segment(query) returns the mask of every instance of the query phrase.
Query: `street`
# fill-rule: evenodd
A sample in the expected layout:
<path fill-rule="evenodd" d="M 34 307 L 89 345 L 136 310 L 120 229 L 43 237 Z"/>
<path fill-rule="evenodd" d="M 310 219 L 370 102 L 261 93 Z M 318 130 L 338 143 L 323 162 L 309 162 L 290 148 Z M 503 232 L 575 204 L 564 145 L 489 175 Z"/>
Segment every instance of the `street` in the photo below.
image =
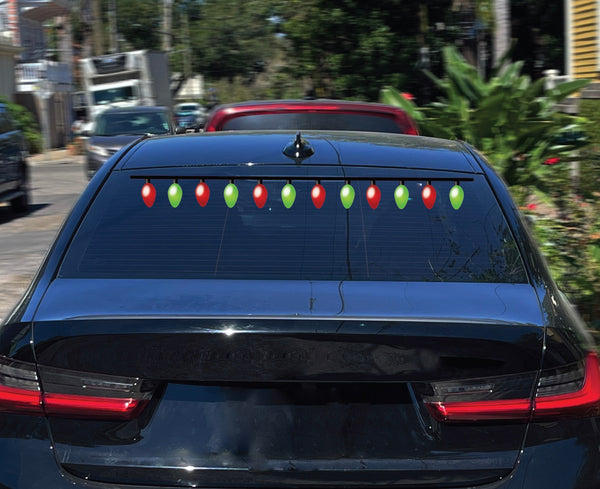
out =
<path fill-rule="evenodd" d="M 84 174 L 80 156 L 70 156 L 60 153 L 60 159 L 53 159 L 43 156 L 30 159 L 30 212 L 25 215 L 15 215 L 8 204 L 0 205 L 0 319 L 5 317 L 21 297 L 37 270 L 63 221 L 87 183 Z"/>

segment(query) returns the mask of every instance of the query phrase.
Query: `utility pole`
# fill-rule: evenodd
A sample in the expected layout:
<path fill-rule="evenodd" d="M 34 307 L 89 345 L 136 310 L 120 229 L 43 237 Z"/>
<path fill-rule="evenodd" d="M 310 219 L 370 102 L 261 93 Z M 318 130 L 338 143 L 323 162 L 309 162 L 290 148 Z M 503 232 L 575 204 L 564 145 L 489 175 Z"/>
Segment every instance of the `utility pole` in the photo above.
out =
<path fill-rule="evenodd" d="M 94 53 L 96 56 L 104 54 L 103 49 L 103 37 L 102 33 L 103 29 L 102 23 L 101 0 L 93 0 L 93 19 L 92 19 L 94 47 Z"/>
<path fill-rule="evenodd" d="M 172 0 L 163 0 L 163 11 L 162 34 L 162 50 L 168 53 L 171 51 L 171 40 L 172 36 L 171 32 L 172 28 Z"/>
<path fill-rule="evenodd" d="M 182 18 L 183 40 L 185 44 L 184 51 L 184 75 L 185 79 L 189 79 L 192 75 L 191 56 L 190 36 L 189 31 L 189 19 L 187 11 L 182 12 Z"/>
<path fill-rule="evenodd" d="M 109 25 L 109 51 L 112 55 L 118 51 L 118 34 L 117 23 L 116 0 L 110 0 L 109 3 L 108 13 Z"/>

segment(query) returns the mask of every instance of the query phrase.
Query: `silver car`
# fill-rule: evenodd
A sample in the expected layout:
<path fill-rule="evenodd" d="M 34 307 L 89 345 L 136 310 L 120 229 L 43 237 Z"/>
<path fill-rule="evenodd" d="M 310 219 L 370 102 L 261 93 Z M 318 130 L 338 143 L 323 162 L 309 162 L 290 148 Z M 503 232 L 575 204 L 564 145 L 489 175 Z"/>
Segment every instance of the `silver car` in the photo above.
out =
<path fill-rule="evenodd" d="M 175 129 L 169 109 L 161 106 L 135 106 L 137 107 L 107 109 L 97 117 L 87 145 L 86 156 L 86 175 L 90 180 L 96 172 L 109 158 L 123 147 L 145 135 L 170 134 L 175 134 Z"/>

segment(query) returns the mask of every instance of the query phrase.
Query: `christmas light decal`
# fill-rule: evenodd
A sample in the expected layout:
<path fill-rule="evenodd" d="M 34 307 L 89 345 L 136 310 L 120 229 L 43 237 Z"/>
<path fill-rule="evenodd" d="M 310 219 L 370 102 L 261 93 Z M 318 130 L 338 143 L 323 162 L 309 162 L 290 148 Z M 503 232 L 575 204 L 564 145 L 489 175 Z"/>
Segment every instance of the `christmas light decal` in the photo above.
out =
<path fill-rule="evenodd" d="M 236 185 L 234 183 L 232 178 L 224 189 L 224 199 L 226 204 L 229 208 L 233 208 L 237 201 L 239 195 L 239 191 Z"/>
<path fill-rule="evenodd" d="M 454 186 L 450 189 L 449 196 L 450 201 L 452 206 L 457 211 L 461 206 L 464 200 L 464 192 L 458 181 L 456 181 Z"/>
<path fill-rule="evenodd" d="M 311 191 L 311 198 L 315 207 L 319 209 L 323 206 L 326 196 L 325 188 L 321 185 L 319 180 L 317 180 Z"/>
<path fill-rule="evenodd" d="M 342 204 L 345 209 L 349 209 L 352 205 L 354 201 L 355 197 L 355 191 L 354 189 L 348 180 L 346 180 L 344 185 L 340 191 L 340 199 Z"/>
<path fill-rule="evenodd" d="M 177 208 L 181 202 L 183 193 L 180 185 L 178 184 L 177 179 L 174 179 L 168 190 L 168 198 L 170 203 L 173 208 Z"/>
<path fill-rule="evenodd" d="M 396 188 L 394 192 L 394 198 L 397 206 L 401 211 L 405 208 L 408 202 L 409 198 L 409 192 L 407 187 L 405 185 L 403 180 Z"/>
<path fill-rule="evenodd" d="M 200 183 L 196 186 L 195 193 L 196 199 L 198 203 L 201 207 L 205 207 L 207 204 L 210 197 L 210 189 L 203 179 L 202 179 Z"/>
<path fill-rule="evenodd" d="M 423 188 L 422 193 L 422 198 L 425 205 L 428 210 L 432 209 L 435 203 L 436 197 L 437 196 L 435 188 L 431 185 L 431 181 L 428 181 L 427 185 Z"/>
<path fill-rule="evenodd" d="M 381 192 L 377 185 L 372 181 L 366 192 L 366 198 L 369 205 L 372 209 L 376 209 L 380 203 L 381 197 Z"/>
<path fill-rule="evenodd" d="M 258 208 L 263 208 L 266 203 L 268 197 L 268 193 L 266 187 L 262 184 L 262 180 L 259 180 L 253 191 L 253 197 L 256 204 Z"/>
<path fill-rule="evenodd" d="M 182 201 L 183 191 L 177 180 L 196 180 L 195 197 L 200 207 L 205 207 L 209 200 L 211 191 L 206 181 L 211 180 L 229 180 L 223 191 L 225 203 L 231 209 L 238 203 L 239 191 L 234 181 L 242 181 L 245 188 L 251 188 L 253 200 L 258 208 L 266 207 L 268 199 L 268 191 L 263 181 L 286 181 L 281 190 L 281 201 L 288 210 L 294 205 L 297 194 L 292 181 L 297 180 L 308 184 L 311 180 L 315 183 L 309 191 L 314 207 L 321 210 L 326 200 L 326 191 L 321 181 L 343 182 L 339 192 L 340 203 L 347 211 L 353 206 L 356 198 L 355 186 L 352 182 L 371 182 L 366 191 L 366 202 L 374 210 L 380 206 L 383 195 L 375 180 L 364 177 L 347 178 L 336 176 L 327 176 L 318 178 L 300 175 L 290 178 L 284 176 L 250 177 L 238 175 L 226 176 L 198 176 L 186 175 L 177 177 L 165 175 L 134 175 L 131 179 L 146 179 L 141 191 L 142 201 L 149 208 L 154 206 L 158 192 L 150 180 L 173 180 L 168 189 L 168 200 L 172 208 L 177 208 Z M 422 187 L 421 196 L 425 206 L 429 211 L 433 208 L 437 199 L 437 192 L 431 182 L 448 182 L 451 186 L 448 196 L 452 209 L 459 210 L 464 203 L 465 193 L 462 184 L 475 180 L 468 177 L 458 179 L 439 177 L 430 179 L 411 177 L 397 179 L 392 177 L 380 177 L 376 180 L 388 182 L 399 181 L 393 192 L 394 201 L 399 210 L 405 209 L 411 199 L 405 181 L 416 182 Z M 251 187 L 252 181 L 257 182 Z"/>
<path fill-rule="evenodd" d="M 281 194 L 282 201 L 284 205 L 289 210 L 293 205 L 295 201 L 296 195 L 296 190 L 289 179 L 286 184 L 282 189 Z"/>
<path fill-rule="evenodd" d="M 146 181 L 141 191 L 142 198 L 145 204 L 148 208 L 152 207 L 155 201 L 156 197 L 156 190 L 154 186 L 150 183 L 150 179 L 146 179 Z"/>

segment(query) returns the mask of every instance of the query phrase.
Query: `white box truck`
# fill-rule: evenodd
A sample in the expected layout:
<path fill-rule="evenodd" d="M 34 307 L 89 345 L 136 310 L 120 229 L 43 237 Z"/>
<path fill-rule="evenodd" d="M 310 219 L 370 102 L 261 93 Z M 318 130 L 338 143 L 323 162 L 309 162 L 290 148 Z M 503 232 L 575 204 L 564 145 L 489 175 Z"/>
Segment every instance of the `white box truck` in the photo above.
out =
<path fill-rule="evenodd" d="M 89 117 L 92 122 L 97 114 L 110 107 L 124 107 L 142 105 L 160 105 L 172 108 L 172 98 L 170 88 L 170 72 L 167 53 L 144 50 L 139 50 L 80 59 L 82 83 L 89 109 Z"/>

